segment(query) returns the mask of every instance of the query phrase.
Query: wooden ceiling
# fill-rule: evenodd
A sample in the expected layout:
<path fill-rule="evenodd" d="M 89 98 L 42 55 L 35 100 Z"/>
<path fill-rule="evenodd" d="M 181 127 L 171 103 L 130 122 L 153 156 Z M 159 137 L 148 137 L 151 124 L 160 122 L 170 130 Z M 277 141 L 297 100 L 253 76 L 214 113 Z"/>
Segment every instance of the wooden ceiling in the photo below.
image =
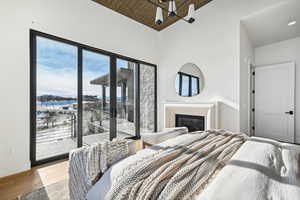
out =
<path fill-rule="evenodd" d="M 147 26 L 159 31 L 165 28 L 179 20 L 179 18 L 175 16 L 173 17 L 167 17 L 168 12 L 164 11 L 163 13 L 164 17 L 164 22 L 160 25 L 156 25 L 155 22 L 156 6 L 150 3 L 148 0 L 92 0 L 104 6 L 122 14 L 126 16 Z M 182 17 L 186 16 L 188 11 L 188 7 L 191 3 L 195 3 L 195 8 L 196 10 L 200 8 L 208 3 L 213 0 L 175 0 L 177 7 L 177 14 Z M 166 8 L 168 8 L 168 3 L 164 1 L 161 5 Z M 150 0 L 153 2 L 158 3 L 158 0 Z"/>

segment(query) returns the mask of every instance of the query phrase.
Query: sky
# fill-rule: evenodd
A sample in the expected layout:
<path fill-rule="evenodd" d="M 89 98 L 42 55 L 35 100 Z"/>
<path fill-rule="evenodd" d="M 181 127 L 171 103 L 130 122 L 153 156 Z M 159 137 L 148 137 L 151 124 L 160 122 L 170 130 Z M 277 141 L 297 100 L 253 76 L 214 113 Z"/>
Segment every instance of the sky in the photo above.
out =
<path fill-rule="evenodd" d="M 41 37 L 37 37 L 37 96 L 48 94 L 69 97 L 77 97 L 77 47 L 67 44 L 55 41 Z M 102 94 L 102 87 L 99 85 L 91 85 L 89 82 L 94 79 L 109 72 L 109 57 L 104 55 L 85 50 L 83 50 L 83 95 L 96 95 L 98 96 Z M 118 59 L 117 64 L 118 68 L 122 67 L 126 68 L 128 63 L 126 61 Z M 109 92 L 107 92 L 108 96 Z"/>

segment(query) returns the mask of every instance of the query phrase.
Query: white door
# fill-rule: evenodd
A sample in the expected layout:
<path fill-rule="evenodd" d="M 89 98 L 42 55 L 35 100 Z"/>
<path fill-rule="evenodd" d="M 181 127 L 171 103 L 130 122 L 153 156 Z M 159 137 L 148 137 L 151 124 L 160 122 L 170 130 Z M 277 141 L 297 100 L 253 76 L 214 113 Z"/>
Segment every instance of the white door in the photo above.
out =
<path fill-rule="evenodd" d="M 266 66 L 262 67 L 257 67 L 255 70 L 255 136 L 269 138 L 281 141 L 286 142 L 294 143 L 294 101 L 295 79 L 295 64 L 291 62 L 289 63 L 279 64 Z"/>

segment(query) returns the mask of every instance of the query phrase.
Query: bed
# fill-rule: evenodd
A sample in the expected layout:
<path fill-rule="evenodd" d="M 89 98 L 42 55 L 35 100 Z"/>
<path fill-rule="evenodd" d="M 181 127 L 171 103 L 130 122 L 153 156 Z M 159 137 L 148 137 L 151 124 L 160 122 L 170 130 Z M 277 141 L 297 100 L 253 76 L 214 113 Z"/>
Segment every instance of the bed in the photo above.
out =
<path fill-rule="evenodd" d="M 225 163 L 221 163 L 214 171 L 192 195 L 182 195 L 184 191 L 177 192 L 177 196 L 172 194 L 176 189 L 172 190 L 172 188 L 166 192 L 161 189 L 158 191 L 167 193 L 164 196 L 154 195 L 156 191 L 150 193 L 151 198 L 147 199 L 184 199 L 207 200 L 222 200 L 226 199 L 235 200 L 270 200 L 283 200 L 300 199 L 300 147 L 297 145 L 282 143 L 272 140 L 253 137 L 249 138 L 241 143 L 235 151 L 228 152 L 229 157 Z M 126 169 L 138 161 L 151 156 L 164 149 L 175 148 L 186 145 L 185 141 L 199 137 L 203 132 L 198 133 L 184 134 L 142 150 L 133 155 L 119 161 L 113 165 L 104 173 L 99 181 L 94 184 L 87 194 L 87 200 L 125 199 L 146 199 L 142 198 L 129 197 L 131 194 L 125 198 L 120 198 L 119 194 L 126 190 L 130 186 L 125 184 L 115 183 L 116 181 L 123 182 L 120 178 L 124 176 L 124 172 L 129 173 Z M 145 188 L 153 188 L 151 184 L 156 182 L 162 183 L 164 179 L 157 181 L 154 178 L 152 183 Z M 208 170 L 215 164 L 207 168 L 203 176 L 212 172 Z M 161 167 L 150 173 L 154 174 Z M 117 186 L 113 194 L 112 189 Z M 202 168 L 197 168 L 199 173 Z M 213 163 L 210 159 L 207 163 Z M 198 180 L 204 180 L 201 176 Z M 131 177 L 126 174 L 127 179 Z M 212 148 L 219 148 L 216 145 Z M 170 185 L 165 184 L 164 188 Z M 157 188 L 161 185 L 157 183 Z M 148 195 L 144 192 L 144 197 Z M 183 170 L 179 167 L 178 171 Z M 132 194 L 133 189 L 129 190 Z M 185 188 L 190 185 L 184 185 Z M 191 177 L 198 176 L 196 174 Z M 195 173 L 195 170 L 190 172 Z M 197 184 L 194 181 L 193 185 Z M 168 181 L 173 179 L 171 177 Z"/>

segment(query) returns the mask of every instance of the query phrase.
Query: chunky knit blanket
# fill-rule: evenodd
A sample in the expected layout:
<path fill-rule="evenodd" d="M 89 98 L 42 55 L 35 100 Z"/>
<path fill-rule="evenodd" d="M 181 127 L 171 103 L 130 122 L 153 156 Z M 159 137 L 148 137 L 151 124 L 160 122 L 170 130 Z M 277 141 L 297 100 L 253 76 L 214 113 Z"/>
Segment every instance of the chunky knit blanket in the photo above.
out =
<path fill-rule="evenodd" d="M 206 131 L 208 132 L 194 133 L 192 137 L 187 134 L 186 140 L 179 145 L 165 147 L 149 156 L 142 158 L 136 162 L 131 164 L 125 168 L 120 176 L 112 182 L 112 186 L 106 195 L 105 200 L 158 200 L 191 199 L 202 190 L 248 138 L 245 134 L 237 133 L 233 133 L 222 131 Z"/>
<path fill-rule="evenodd" d="M 71 151 L 69 155 L 69 182 L 70 200 L 84 200 L 88 191 L 107 169 L 109 167 L 116 162 L 128 156 L 128 141 L 118 139 L 113 141 L 105 141 L 100 143 L 96 143 L 92 145 L 76 149 Z"/>

